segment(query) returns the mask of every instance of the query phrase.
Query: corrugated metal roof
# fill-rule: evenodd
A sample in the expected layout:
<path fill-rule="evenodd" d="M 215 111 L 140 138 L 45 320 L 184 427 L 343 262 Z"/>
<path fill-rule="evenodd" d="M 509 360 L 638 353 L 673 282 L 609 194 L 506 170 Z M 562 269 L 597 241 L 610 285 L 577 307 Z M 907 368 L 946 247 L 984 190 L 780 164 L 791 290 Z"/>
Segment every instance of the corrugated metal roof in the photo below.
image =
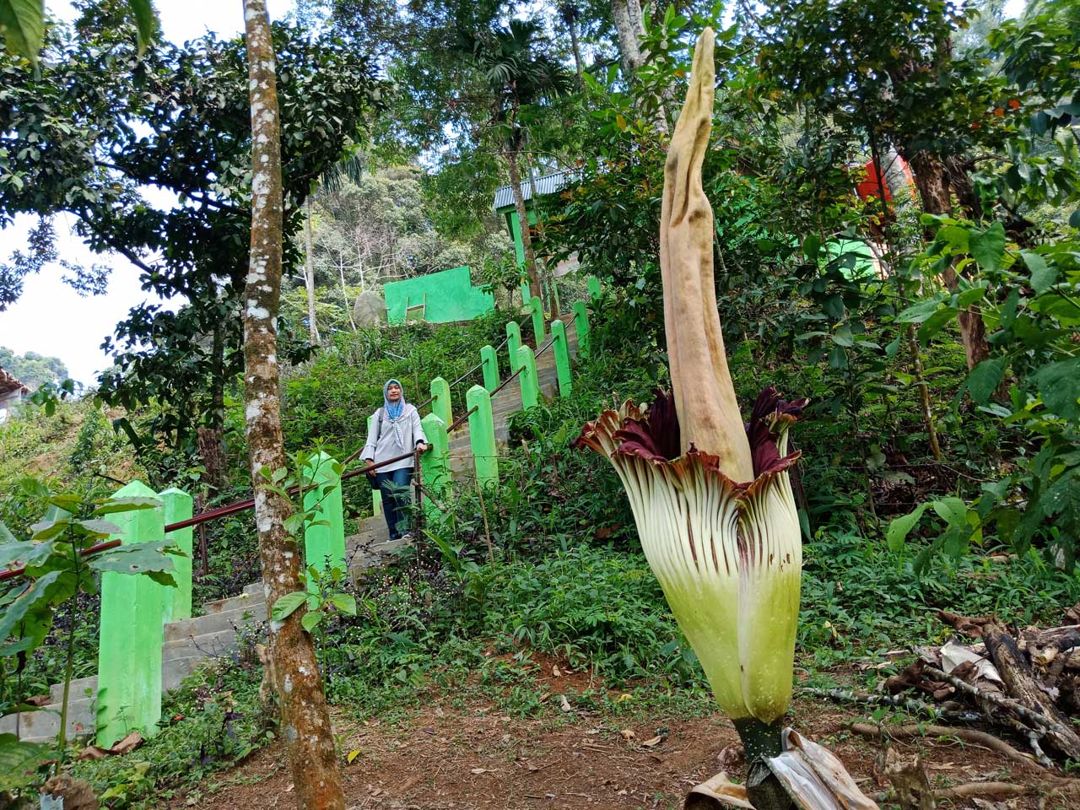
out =
<path fill-rule="evenodd" d="M 538 196 L 554 193 L 558 191 L 575 177 L 576 173 L 571 170 L 565 170 L 534 178 L 534 182 Z M 514 202 L 511 184 L 507 184 L 498 188 L 495 193 L 493 206 L 495 210 L 513 206 Z M 532 195 L 532 183 L 526 179 L 520 185 L 524 200 L 528 201 Z"/>
<path fill-rule="evenodd" d="M 24 393 L 29 393 L 29 388 L 4 369 L 0 368 L 0 396 L 5 396 L 15 391 L 20 391 Z"/>

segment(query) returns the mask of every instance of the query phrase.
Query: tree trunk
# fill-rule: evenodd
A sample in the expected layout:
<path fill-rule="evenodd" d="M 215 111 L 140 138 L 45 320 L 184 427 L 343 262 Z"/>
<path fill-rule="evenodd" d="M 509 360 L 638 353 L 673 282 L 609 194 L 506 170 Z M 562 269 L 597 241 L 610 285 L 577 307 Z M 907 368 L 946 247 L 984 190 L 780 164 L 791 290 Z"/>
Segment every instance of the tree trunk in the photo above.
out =
<path fill-rule="evenodd" d="M 196 433 L 197 449 L 205 471 L 202 482 L 217 494 L 221 491 L 226 471 L 226 452 L 223 429 L 225 412 L 224 391 L 226 380 L 224 369 L 224 350 L 223 325 L 219 319 L 213 326 L 211 349 L 211 399 L 208 424 L 198 427 Z"/>
<path fill-rule="evenodd" d="M 507 161 L 511 188 L 513 195 L 525 257 L 526 272 L 529 280 L 530 296 L 541 296 L 542 292 L 533 249 L 528 216 L 522 191 L 517 148 L 511 147 L 504 150 L 504 155 Z"/>
<path fill-rule="evenodd" d="M 548 285 L 548 306 L 549 320 L 554 320 L 560 317 L 560 306 L 555 275 L 546 258 L 543 263 L 543 273 Z M 530 165 L 529 172 L 529 180 L 531 195 L 536 213 L 537 223 L 537 230 L 542 240 L 544 235 L 544 227 L 542 217 L 538 205 L 538 193 L 533 169 Z"/>
<path fill-rule="evenodd" d="M 916 187 L 919 193 L 923 209 L 928 213 L 939 215 L 952 213 L 952 209 L 949 176 L 945 165 L 935 155 L 920 149 L 909 156 L 908 160 L 914 174 Z M 989 356 L 989 348 L 980 309 L 977 305 L 972 305 L 959 313 L 958 318 L 962 341 L 969 370 Z M 954 292 L 958 287 L 958 280 L 955 271 L 950 267 L 944 272 L 944 280 L 949 290 Z"/>
<path fill-rule="evenodd" d="M 567 22 L 571 40 L 572 50 L 575 65 L 575 69 L 579 82 L 583 79 L 583 61 L 581 53 L 576 20 L 571 20 Z"/>
<path fill-rule="evenodd" d="M 264 590 L 268 607 L 289 592 L 301 591 L 302 556 L 295 542 L 283 525 L 290 512 L 290 501 L 271 490 L 269 475 L 287 468 L 280 422 L 279 373 L 276 357 L 276 320 L 280 296 L 283 202 L 279 121 L 273 45 L 265 0 L 244 0 L 252 131 L 252 220 L 249 264 L 244 301 L 245 403 L 246 424 Z M 302 608 L 281 622 L 270 622 L 270 658 L 273 682 L 282 708 L 281 732 L 295 788 L 297 806 L 303 810 L 345 810 L 331 727 L 312 638 L 301 627 Z"/>
<path fill-rule="evenodd" d="M 611 11 L 617 34 L 622 72 L 627 83 L 633 83 L 636 70 L 640 67 L 643 61 L 638 31 L 642 27 L 640 5 L 634 0 L 611 0 Z M 630 7 L 631 1 L 638 11 L 636 21 Z"/>
<path fill-rule="evenodd" d="M 310 340 L 313 345 L 317 345 L 320 341 L 316 317 L 315 284 L 313 263 L 312 226 L 312 208 L 310 194 L 305 202 L 306 211 L 305 234 L 305 281 L 308 311 Z"/>
<path fill-rule="evenodd" d="M 350 300 L 347 289 L 344 273 L 344 263 L 339 261 L 339 276 L 342 294 L 345 307 L 352 330 L 357 332 L 357 327 L 353 315 L 353 304 Z"/>

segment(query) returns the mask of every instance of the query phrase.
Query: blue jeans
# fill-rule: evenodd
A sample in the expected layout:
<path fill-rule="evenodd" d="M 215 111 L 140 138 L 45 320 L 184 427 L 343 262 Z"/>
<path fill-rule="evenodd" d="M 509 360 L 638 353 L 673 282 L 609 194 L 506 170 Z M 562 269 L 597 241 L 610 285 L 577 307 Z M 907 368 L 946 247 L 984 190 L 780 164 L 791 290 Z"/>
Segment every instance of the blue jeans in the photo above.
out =
<path fill-rule="evenodd" d="M 402 534 L 408 531 L 407 518 L 407 510 L 410 497 L 409 488 L 412 479 L 413 467 L 387 471 L 376 472 L 375 482 L 381 493 L 382 508 L 387 524 L 391 541 L 400 538 Z"/>

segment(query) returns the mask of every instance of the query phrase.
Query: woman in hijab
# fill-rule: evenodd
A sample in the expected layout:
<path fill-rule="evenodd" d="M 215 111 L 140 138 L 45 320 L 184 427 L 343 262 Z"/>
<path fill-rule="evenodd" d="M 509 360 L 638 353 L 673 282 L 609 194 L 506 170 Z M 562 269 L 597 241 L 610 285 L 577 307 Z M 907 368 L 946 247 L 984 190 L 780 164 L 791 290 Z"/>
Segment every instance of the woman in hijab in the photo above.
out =
<path fill-rule="evenodd" d="M 401 383 L 394 378 L 384 384 L 384 404 L 376 411 L 366 443 L 360 457 L 368 463 L 367 474 L 382 493 L 382 506 L 391 539 L 409 538 L 406 522 L 406 508 L 409 498 L 409 489 L 414 469 L 414 454 L 376 470 L 371 465 L 417 450 L 425 452 L 428 446 L 417 409 L 406 401 Z"/>

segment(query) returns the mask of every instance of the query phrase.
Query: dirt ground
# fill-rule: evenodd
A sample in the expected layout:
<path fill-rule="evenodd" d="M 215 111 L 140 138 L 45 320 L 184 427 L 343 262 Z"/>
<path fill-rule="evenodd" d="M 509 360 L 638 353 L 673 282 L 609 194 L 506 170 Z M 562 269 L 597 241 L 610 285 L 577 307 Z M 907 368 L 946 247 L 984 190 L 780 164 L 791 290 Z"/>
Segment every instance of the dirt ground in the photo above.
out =
<path fill-rule="evenodd" d="M 342 766 L 348 808 L 358 810 L 425 810 L 581 808 L 679 808 L 689 788 L 722 770 L 741 779 L 744 766 L 736 733 L 720 713 L 706 718 L 682 719 L 646 713 L 634 720 L 564 711 L 560 697 L 586 685 L 571 677 L 556 685 L 562 693 L 551 693 L 552 708 L 537 719 L 519 719 L 503 714 L 492 704 L 478 699 L 464 706 L 445 695 L 433 695 L 429 704 L 395 725 L 375 720 L 358 723 L 337 712 L 334 721 L 342 754 L 353 758 Z M 294 808 L 293 787 L 280 746 L 265 748 L 238 767 L 217 776 L 200 794 L 177 797 L 168 807 L 209 810 L 245 810 L 249 808 Z M 801 731 L 838 754 L 867 796 L 882 797 L 888 782 L 881 775 L 882 752 L 879 743 L 852 735 L 847 726 L 865 718 L 842 707 L 814 700 L 798 700 L 792 710 Z M 894 742 L 896 752 L 908 761 L 918 754 L 934 787 L 989 781 L 1022 783 L 1031 777 L 997 752 L 957 740 Z M 937 806 L 986 810 L 1028 810 L 1076 807 L 1059 798 L 982 796 L 940 802 Z"/>

